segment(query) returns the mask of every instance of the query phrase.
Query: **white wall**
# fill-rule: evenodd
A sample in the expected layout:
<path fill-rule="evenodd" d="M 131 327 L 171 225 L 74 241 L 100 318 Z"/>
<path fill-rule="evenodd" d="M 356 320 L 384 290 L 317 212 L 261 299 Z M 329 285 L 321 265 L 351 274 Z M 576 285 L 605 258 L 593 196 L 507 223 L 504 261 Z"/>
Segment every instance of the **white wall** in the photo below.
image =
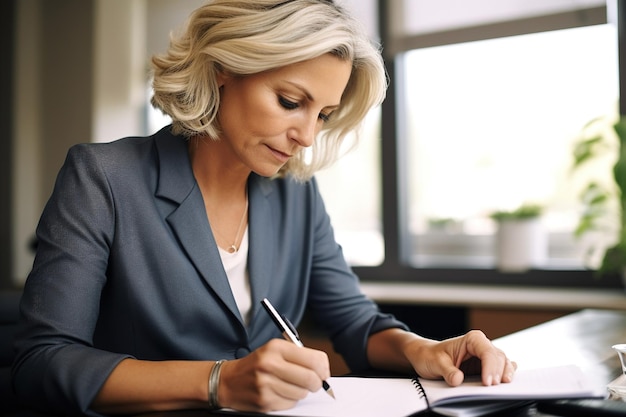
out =
<path fill-rule="evenodd" d="M 11 279 L 16 284 L 23 282 L 32 264 L 33 256 L 29 246 L 40 214 L 53 186 L 55 177 L 64 159 L 68 147 L 75 143 L 90 141 L 92 81 L 92 2 L 83 0 L 25 0 L 16 3 L 16 28 L 14 65 L 15 87 L 13 101 L 14 129 L 12 191 L 12 241 L 13 253 Z"/>
<path fill-rule="evenodd" d="M 12 281 L 20 284 L 32 266 L 32 254 L 28 246 L 42 207 L 40 196 L 41 181 L 40 110 L 39 102 L 40 84 L 39 34 L 40 22 L 40 10 L 37 6 L 38 0 L 20 0 L 17 4 L 16 42 L 18 46 L 15 53 L 15 83 L 14 108 L 15 112 L 13 158 L 14 182 L 12 199 L 13 207 L 13 274 Z"/>
<path fill-rule="evenodd" d="M 147 29 L 147 7 L 146 0 L 97 0 L 94 14 L 95 28 L 93 55 L 94 61 L 92 141 L 106 142 L 125 136 L 144 134 L 145 84 L 147 69 L 146 47 Z"/>

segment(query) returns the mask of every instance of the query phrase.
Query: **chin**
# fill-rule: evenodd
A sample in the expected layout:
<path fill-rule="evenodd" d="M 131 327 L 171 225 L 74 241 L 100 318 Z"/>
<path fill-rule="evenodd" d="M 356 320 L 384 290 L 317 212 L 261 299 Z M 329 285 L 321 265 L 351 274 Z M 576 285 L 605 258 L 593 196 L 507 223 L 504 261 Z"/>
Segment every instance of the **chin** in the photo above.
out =
<path fill-rule="evenodd" d="M 251 170 L 256 174 L 260 176 L 269 178 L 282 176 L 280 174 L 280 170 L 282 166 L 275 168 L 255 169 Z"/>

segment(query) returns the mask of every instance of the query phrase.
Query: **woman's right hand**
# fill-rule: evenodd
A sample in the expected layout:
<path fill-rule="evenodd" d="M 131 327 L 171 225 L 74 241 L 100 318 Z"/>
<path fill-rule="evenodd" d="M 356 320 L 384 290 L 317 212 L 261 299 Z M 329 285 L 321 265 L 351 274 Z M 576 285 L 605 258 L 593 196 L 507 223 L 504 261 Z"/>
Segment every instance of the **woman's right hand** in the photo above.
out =
<path fill-rule="evenodd" d="M 308 348 L 299 347 L 290 342 L 280 339 L 273 339 L 244 358 L 225 362 L 222 366 L 218 390 L 218 401 L 221 407 L 230 408 L 243 411 L 265 412 L 291 408 L 300 400 L 307 396 L 308 392 L 314 392 L 322 388 L 322 381 L 330 377 L 330 369 L 328 357 L 325 352 Z"/>

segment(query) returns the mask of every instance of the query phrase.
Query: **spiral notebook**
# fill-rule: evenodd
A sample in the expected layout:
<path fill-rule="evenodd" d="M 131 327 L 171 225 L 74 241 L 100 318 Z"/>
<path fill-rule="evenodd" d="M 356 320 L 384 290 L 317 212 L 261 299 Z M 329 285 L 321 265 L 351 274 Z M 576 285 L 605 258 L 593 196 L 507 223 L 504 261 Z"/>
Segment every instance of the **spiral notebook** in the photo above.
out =
<path fill-rule="evenodd" d="M 431 410 L 443 415 L 462 417 L 477 416 L 512 407 L 519 406 L 530 401 L 546 399 L 583 398 L 601 397 L 602 393 L 592 388 L 578 367 L 572 365 L 529 370 L 520 370 L 516 373 L 514 382 L 486 387 L 477 379 L 467 379 L 460 387 L 450 387 L 443 381 L 411 378 L 331 377 L 328 381 L 333 389 L 336 399 L 335 401 L 322 390 L 310 394 L 292 409 L 269 413 L 269 415 L 300 417 L 407 417 Z M 244 414 L 224 409 L 224 413 Z"/>

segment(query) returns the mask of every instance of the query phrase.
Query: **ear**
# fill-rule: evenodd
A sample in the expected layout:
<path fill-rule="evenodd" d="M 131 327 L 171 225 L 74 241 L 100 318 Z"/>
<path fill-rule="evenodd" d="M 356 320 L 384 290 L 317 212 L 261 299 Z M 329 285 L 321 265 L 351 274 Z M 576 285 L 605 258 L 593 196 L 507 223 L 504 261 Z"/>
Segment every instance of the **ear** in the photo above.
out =
<path fill-rule="evenodd" d="M 218 70 L 216 76 L 219 88 L 223 87 L 223 86 L 233 77 L 222 70 Z"/>

